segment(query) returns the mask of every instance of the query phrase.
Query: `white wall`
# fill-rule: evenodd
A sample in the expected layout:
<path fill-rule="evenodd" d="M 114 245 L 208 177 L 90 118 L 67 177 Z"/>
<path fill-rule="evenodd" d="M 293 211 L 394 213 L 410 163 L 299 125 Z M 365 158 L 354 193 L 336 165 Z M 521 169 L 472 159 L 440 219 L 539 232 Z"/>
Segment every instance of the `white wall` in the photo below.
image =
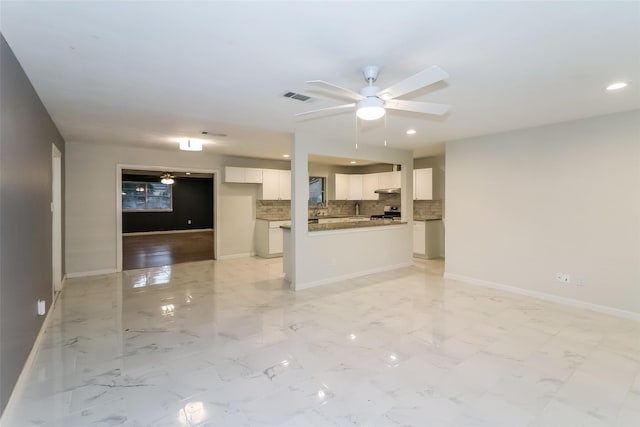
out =
<path fill-rule="evenodd" d="M 258 184 L 224 184 L 222 175 L 224 166 L 249 166 L 287 169 L 290 162 L 284 162 L 217 156 L 204 151 L 195 153 L 176 150 L 163 150 L 77 143 L 68 143 L 66 147 L 66 240 L 66 273 L 72 275 L 116 271 L 116 199 L 119 195 L 116 189 L 116 164 L 182 167 L 186 170 L 194 169 L 220 170 L 218 199 L 219 211 L 217 235 L 220 250 L 219 257 L 224 257 L 254 253 L 255 207 L 260 188 Z"/>
<path fill-rule="evenodd" d="M 446 150 L 446 189 L 447 211 L 446 234 L 446 275 L 489 285 L 508 286 L 525 293 L 570 299 L 597 308 L 635 317 L 640 313 L 640 110 L 630 112 L 448 143 Z M 557 272 L 570 273 L 572 284 L 562 284 L 554 279 Z"/>
<path fill-rule="evenodd" d="M 292 251 L 284 256 L 293 256 L 293 260 L 284 260 L 287 264 L 292 266 L 291 280 L 293 288 L 299 289 L 346 278 L 411 264 L 412 256 L 412 242 L 411 225 L 413 208 L 412 199 L 412 152 L 403 150 L 361 144 L 357 151 L 353 144 L 327 140 L 316 135 L 297 133 L 294 140 L 292 167 Z M 400 225 L 385 227 L 378 230 L 308 233 L 308 158 L 309 154 L 377 161 L 383 163 L 402 164 L 402 181 L 401 208 L 404 220 L 409 221 L 410 225 Z"/>

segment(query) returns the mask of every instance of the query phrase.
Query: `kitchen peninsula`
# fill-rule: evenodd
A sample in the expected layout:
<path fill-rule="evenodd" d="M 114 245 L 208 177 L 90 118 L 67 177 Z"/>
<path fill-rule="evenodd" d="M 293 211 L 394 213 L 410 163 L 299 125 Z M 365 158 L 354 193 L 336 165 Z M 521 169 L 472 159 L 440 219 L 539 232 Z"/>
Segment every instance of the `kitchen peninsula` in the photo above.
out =
<path fill-rule="evenodd" d="M 291 216 L 291 229 L 283 229 L 283 264 L 286 279 L 294 291 L 346 280 L 370 274 L 409 266 L 413 264 L 412 249 L 413 190 L 413 152 L 383 145 L 378 140 L 368 143 L 361 134 L 360 144 L 353 144 L 351 132 L 333 140 L 316 132 L 295 132 L 291 158 L 292 185 Z M 400 175 L 400 194 L 394 194 L 398 202 L 383 200 L 366 202 L 375 203 L 375 211 L 382 211 L 387 204 L 396 206 L 402 212 L 401 221 L 380 225 L 366 225 L 380 220 L 364 221 L 339 229 L 333 227 L 344 227 L 341 223 L 329 223 L 324 226 L 332 229 L 314 229 L 320 225 L 309 224 L 309 218 L 313 216 L 309 211 L 310 190 L 308 183 L 310 176 L 318 176 L 315 168 L 310 172 L 309 166 L 311 159 L 346 159 L 347 163 L 354 159 L 364 162 L 396 165 Z M 365 211 L 362 199 L 359 214 L 371 216 L 374 212 Z M 339 202 L 353 206 L 355 202 L 334 200 L 331 204 Z M 335 186 L 329 174 L 329 189 Z M 354 211 L 346 211 L 345 215 L 352 215 Z M 330 192 L 328 200 L 332 198 Z"/>

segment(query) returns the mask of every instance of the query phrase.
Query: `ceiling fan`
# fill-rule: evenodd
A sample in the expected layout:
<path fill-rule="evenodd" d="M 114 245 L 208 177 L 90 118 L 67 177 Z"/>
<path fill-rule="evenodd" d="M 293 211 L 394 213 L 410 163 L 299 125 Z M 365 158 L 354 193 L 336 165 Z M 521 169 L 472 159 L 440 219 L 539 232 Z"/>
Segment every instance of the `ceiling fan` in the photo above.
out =
<path fill-rule="evenodd" d="M 363 120 L 376 120 L 385 115 L 385 109 L 390 109 L 437 115 L 445 115 L 451 107 L 445 104 L 430 103 L 402 100 L 396 98 L 441 81 L 449 77 L 448 73 L 437 66 L 432 66 L 386 89 L 382 90 L 374 84 L 378 76 L 379 70 L 378 66 L 368 66 L 363 69 L 364 77 L 368 85 L 361 89 L 359 93 L 321 80 L 314 80 L 305 82 L 327 91 L 335 96 L 357 102 L 309 111 L 296 114 L 295 117 L 325 111 L 345 109 L 356 107 L 356 115 Z"/>

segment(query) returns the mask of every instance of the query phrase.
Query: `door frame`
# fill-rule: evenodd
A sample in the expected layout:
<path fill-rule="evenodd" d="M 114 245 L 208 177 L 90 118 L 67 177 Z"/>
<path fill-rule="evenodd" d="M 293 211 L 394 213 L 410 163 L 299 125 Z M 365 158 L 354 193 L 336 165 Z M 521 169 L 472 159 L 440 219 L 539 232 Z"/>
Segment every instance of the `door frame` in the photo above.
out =
<path fill-rule="evenodd" d="M 212 198 L 213 200 L 213 208 L 212 212 L 213 218 L 214 242 L 214 260 L 219 258 L 219 236 L 218 225 L 219 213 L 218 200 L 220 171 L 216 169 L 206 169 L 186 167 L 182 166 L 158 165 L 154 166 L 148 165 L 116 164 L 116 271 L 121 273 L 123 264 L 122 220 L 122 199 L 121 195 L 122 189 L 122 176 L 123 170 L 128 169 L 151 171 L 157 172 L 158 171 L 186 172 L 212 174 L 213 184 Z"/>
<path fill-rule="evenodd" d="M 52 294 L 62 291 L 63 284 L 62 251 L 62 152 L 52 143 L 52 192 L 51 201 L 52 223 Z"/>

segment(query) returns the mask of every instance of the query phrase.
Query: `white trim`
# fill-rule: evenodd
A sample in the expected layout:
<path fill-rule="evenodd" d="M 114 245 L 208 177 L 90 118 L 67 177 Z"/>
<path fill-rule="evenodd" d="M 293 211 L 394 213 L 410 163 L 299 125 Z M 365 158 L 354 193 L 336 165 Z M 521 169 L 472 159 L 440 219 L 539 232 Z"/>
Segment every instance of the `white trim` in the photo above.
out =
<path fill-rule="evenodd" d="M 205 229 L 198 229 L 176 230 L 157 231 L 141 232 L 137 232 L 123 233 L 123 236 L 138 236 L 151 235 L 172 234 L 189 233 L 202 232 L 213 231 L 213 228 L 207 228 Z"/>
<path fill-rule="evenodd" d="M 407 263 L 403 263 L 362 271 L 347 274 L 340 276 L 336 276 L 316 281 L 304 283 L 296 283 L 292 285 L 292 289 L 297 290 L 295 291 L 306 289 L 323 285 L 347 280 L 372 274 L 409 267 L 413 265 L 412 261 Z"/>
<path fill-rule="evenodd" d="M 121 195 L 122 183 L 122 173 L 124 169 L 131 169 L 155 171 L 164 171 L 168 170 L 177 171 L 186 171 L 196 173 L 212 174 L 213 178 L 213 210 L 212 214 L 214 219 L 213 226 L 214 230 L 219 229 L 218 225 L 219 215 L 218 197 L 222 175 L 218 169 L 204 169 L 194 168 L 187 166 L 163 165 L 135 165 L 116 163 L 116 189 L 115 193 L 116 197 L 116 272 L 123 272 L 122 247 L 122 199 Z M 214 259 L 220 259 L 218 255 L 220 252 L 219 245 L 220 237 L 217 232 L 214 238 Z"/>
<path fill-rule="evenodd" d="M 62 224 L 63 220 L 62 215 L 62 155 L 59 149 L 52 142 L 51 177 L 52 190 L 51 194 L 52 232 L 52 295 L 62 290 L 63 284 L 63 273 L 62 269 L 63 259 L 62 249 L 63 247 Z"/>
<path fill-rule="evenodd" d="M 562 297 L 547 293 L 529 290 L 512 286 L 452 273 L 444 272 L 444 279 L 456 280 L 470 284 L 496 289 L 544 300 L 565 305 L 579 308 L 592 310 L 601 313 L 632 320 L 640 321 L 640 313 L 633 312 L 587 302 L 570 298 Z"/>
<path fill-rule="evenodd" d="M 222 260 L 236 259 L 240 258 L 253 257 L 257 255 L 254 251 L 249 253 L 232 254 L 219 256 L 217 259 Z"/>
<path fill-rule="evenodd" d="M 15 384 L 2 414 L 8 414 L 13 413 L 13 407 L 20 396 L 23 388 L 25 387 L 27 373 L 31 372 L 35 360 L 46 331 L 49 326 L 52 317 L 51 313 L 54 311 L 60 292 L 56 292 L 52 298 L 52 302 L 48 310 L 28 356 L 25 362 L 18 378 Z M 0 425 L 2 425 L 2 417 L 0 417 Z"/>
<path fill-rule="evenodd" d="M 107 269 L 91 271 L 82 272 L 68 273 L 66 274 L 66 278 L 73 278 L 84 277 L 100 275 L 116 273 L 117 271 L 118 270 L 111 268 L 113 269 Z"/>

